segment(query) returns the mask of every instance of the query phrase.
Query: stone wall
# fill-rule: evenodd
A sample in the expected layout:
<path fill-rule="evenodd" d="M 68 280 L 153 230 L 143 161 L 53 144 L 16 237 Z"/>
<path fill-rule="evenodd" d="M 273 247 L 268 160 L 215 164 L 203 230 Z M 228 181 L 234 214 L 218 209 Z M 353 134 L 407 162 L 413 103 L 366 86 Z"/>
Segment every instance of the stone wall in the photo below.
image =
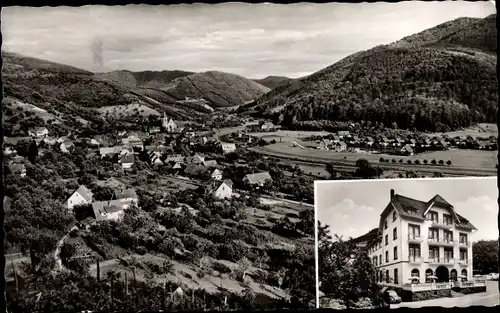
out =
<path fill-rule="evenodd" d="M 486 292 L 486 286 L 478 286 L 476 287 L 468 287 L 462 288 L 458 287 L 454 287 L 453 290 L 464 294 L 470 294 L 477 293 Z"/>

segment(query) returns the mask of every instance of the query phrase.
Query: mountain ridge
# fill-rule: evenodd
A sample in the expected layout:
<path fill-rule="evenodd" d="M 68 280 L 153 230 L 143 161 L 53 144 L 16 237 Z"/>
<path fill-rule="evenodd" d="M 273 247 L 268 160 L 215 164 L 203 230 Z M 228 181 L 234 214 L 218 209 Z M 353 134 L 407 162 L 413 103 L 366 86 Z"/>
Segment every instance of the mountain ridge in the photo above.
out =
<path fill-rule="evenodd" d="M 387 126 L 396 126 L 400 128 L 419 128 L 432 131 L 452 129 L 469 125 L 476 122 L 496 122 L 497 95 L 496 66 L 496 56 L 491 52 L 496 51 L 496 27 L 493 27 L 496 15 L 491 15 L 483 19 L 460 18 L 403 38 L 391 44 L 377 46 L 371 49 L 355 53 L 327 67 L 308 76 L 287 83 L 274 89 L 255 101 L 258 112 L 267 117 L 272 116 L 276 121 L 281 120 L 284 126 L 290 126 L 301 122 L 319 120 L 360 121 L 381 122 Z M 481 32 L 488 34 L 475 41 L 475 34 Z"/>

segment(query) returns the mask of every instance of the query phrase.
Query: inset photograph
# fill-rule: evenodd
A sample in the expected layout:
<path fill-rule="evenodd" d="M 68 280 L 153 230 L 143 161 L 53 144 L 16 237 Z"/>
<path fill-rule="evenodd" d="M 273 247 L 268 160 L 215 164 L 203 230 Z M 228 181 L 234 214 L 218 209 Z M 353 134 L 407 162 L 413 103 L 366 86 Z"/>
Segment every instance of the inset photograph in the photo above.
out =
<path fill-rule="evenodd" d="M 416 308 L 430 306 L 450 307 L 495 306 L 499 304 L 498 275 L 498 232 L 497 225 L 498 203 L 497 177 L 477 178 L 395 179 L 387 180 L 317 181 L 315 185 L 315 205 L 317 222 L 318 250 L 318 289 L 319 307 L 341 309 L 349 308 L 404 307 Z"/>

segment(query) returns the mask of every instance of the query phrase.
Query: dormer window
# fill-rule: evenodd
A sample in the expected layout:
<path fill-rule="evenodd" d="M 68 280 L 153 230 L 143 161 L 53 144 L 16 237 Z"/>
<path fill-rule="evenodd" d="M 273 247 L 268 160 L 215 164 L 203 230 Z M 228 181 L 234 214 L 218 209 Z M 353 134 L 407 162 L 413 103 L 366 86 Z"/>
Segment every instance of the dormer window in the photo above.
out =
<path fill-rule="evenodd" d="M 396 221 L 397 217 L 397 215 L 395 211 L 394 210 L 393 214 L 392 218 L 393 216 L 393 222 Z"/>
<path fill-rule="evenodd" d="M 431 211 L 427 213 L 426 217 L 427 219 L 437 223 L 438 221 L 438 213 L 433 211 Z"/>

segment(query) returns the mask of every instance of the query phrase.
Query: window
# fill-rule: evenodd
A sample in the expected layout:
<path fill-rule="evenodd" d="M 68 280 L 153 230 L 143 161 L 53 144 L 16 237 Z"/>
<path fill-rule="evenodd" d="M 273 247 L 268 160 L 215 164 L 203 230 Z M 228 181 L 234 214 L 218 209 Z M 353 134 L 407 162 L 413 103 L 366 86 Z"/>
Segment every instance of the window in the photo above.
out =
<path fill-rule="evenodd" d="M 438 229 L 429 228 L 429 239 L 433 239 L 438 240 L 439 238 L 439 234 Z"/>
<path fill-rule="evenodd" d="M 385 253 L 385 262 L 388 263 L 389 261 L 389 253 L 387 250 Z"/>
<path fill-rule="evenodd" d="M 416 239 L 420 238 L 420 226 L 418 225 L 409 224 L 409 239 Z"/>
<path fill-rule="evenodd" d="M 466 244 L 468 243 L 467 238 L 467 234 L 463 233 L 460 233 L 459 236 L 459 240 L 461 244 Z"/>
<path fill-rule="evenodd" d="M 460 249 L 460 260 L 462 261 L 466 261 L 467 259 L 468 254 L 466 249 Z"/>
<path fill-rule="evenodd" d="M 379 281 L 382 282 L 383 282 L 384 276 L 383 278 L 384 274 L 383 276 L 383 271 L 380 271 L 379 274 Z"/>
<path fill-rule="evenodd" d="M 444 251 L 445 262 L 451 262 L 452 259 L 453 261 L 453 248 L 445 248 Z"/>
<path fill-rule="evenodd" d="M 385 244 L 387 247 L 388 243 L 388 235 L 385 235 Z"/>
<path fill-rule="evenodd" d="M 430 247 L 429 250 L 429 259 L 435 260 L 439 259 L 439 248 L 437 247 Z"/>
<path fill-rule="evenodd" d="M 468 270 L 464 269 L 461 271 L 461 275 L 465 277 L 466 277 L 466 280 L 468 276 L 467 275 L 467 271 Z"/>
<path fill-rule="evenodd" d="M 393 240 L 396 240 L 397 238 L 397 228 L 396 226 L 393 230 Z"/>
<path fill-rule="evenodd" d="M 386 221 L 385 219 L 384 225 L 384 229 L 387 229 L 388 227 L 387 219 Z"/>
<path fill-rule="evenodd" d="M 395 211 L 393 213 L 393 222 L 396 221 L 397 217 L 397 215 Z"/>
<path fill-rule="evenodd" d="M 396 269 L 398 268 L 394 269 L 394 284 L 398 284 L 398 269 Z"/>
<path fill-rule="evenodd" d="M 386 276 L 385 274 L 386 278 L 385 276 L 386 282 L 387 284 L 388 282 L 389 284 L 390 280 L 389 270 L 386 270 Z"/>
<path fill-rule="evenodd" d="M 397 246 L 393 248 L 394 258 L 394 260 L 397 260 L 398 258 L 398 253 Z"/>
<path fill-rule="evenodd" d="M 427 213 L 426 217 L 427 219 L 437 223 L 438 221 L 438 213 L 433 211 L 431 211 Z"/>
<path fill-rule="evenodd" d="M 446 242 L 451 243 L 453 242 L 453 232 L 451 231 L 444 231 L 444 238 Z"/>
<path fill-rule="evenodd" d="M 418 269 L 413 269 L 411 272 L 411 277 L 415 277 L 419 278 L 420 277 L 420 273 Z"/>
<path fill-rule="evenodd" d="M 381 266 L 383 262 L 382 261 L 382 256 L 380 253 L 379 258 L 379 263 Z"/>
<path fill-rule="evenodd" d="M 443 215 L 443 223 L 446 225 L 453 225 L 453 223 L 451 215 Z"/>
<path fill-rule="evenodd" d="M 433 270 L 431 269 L 427 269 L 425 273 L 426 281 L 426 282 L 430 282 L 430 279 L 427 277 L 432 276 L 433 276 Z"/>
<path fill-rule="evenodd" d="M 420 245 L 414 244 L 410 244 L 409 247 L 409 254 L 410 260 L 414 260 L 421 257 L 421 250 Z"/>

